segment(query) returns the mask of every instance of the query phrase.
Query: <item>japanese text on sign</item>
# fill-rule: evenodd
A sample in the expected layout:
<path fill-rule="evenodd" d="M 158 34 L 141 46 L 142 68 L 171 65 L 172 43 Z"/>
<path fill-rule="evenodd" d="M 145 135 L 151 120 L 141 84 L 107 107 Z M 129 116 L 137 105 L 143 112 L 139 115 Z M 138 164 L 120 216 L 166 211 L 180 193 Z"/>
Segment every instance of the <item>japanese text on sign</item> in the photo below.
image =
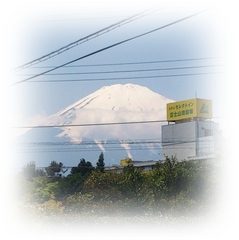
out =
<path fill-rule="evenodd" d="M 175 102 L 167 104 L 167 120 L 170 121 L 180 120 L 182 119 L 198 117 L 209 118 L 211 118 L 211 100 L 199 99 L 192 99 L 183 101 L 177 102 Z"/>

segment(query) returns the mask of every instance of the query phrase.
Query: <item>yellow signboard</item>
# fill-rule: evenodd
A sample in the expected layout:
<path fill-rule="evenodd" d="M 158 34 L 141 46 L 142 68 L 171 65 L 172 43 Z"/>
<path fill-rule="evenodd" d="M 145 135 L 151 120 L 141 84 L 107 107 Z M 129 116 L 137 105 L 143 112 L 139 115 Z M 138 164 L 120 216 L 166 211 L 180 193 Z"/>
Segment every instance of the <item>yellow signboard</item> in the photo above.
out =
<path fill-rule="evenodd" d="M 212 118 L 212 104 L 211 100 L 195 98 L 195 99 L 186 100 L 167 104 L 167 121 L 174 121 L 197 117 L 200 118 Z"/>
<path fill-rule="evenodd" d="M 121 160 L 120 161 L 120 165 L 123 166 L 129 165 L 132 161 L 130 158 L 126 158 Z"/>

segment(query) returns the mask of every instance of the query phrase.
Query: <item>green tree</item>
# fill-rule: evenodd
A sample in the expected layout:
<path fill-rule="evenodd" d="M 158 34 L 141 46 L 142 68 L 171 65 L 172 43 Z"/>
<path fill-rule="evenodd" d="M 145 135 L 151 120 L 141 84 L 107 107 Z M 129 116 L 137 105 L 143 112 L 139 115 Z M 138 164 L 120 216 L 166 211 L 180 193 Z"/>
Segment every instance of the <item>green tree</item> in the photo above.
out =
<path fill-rule="evenodd" d="M 95 164 L 97 164 L 96 169 L 100 171 L 100 172 L 104 172 L 105 167 L 104 169 L 105 166 L 104 159 L 104 155 L 102 151 L 101 154 L 99 156 L 98 162 Z"/>
<path fill-rule="evenodd" d="M 174 195 L 176 189 L 177 177 L 176 170 L 177 172 L 177 165 L 178 161 L 176 157 L 177 156 L 172 156 L 171 158 L 166 156 L 166 159 L 163 165 L 162 180 L 161 190 L 165 193 L 165 196 L 170 197 Z"/>
<path fill-rule="evenodd" d="M 90 193 L 95 196 L 102 199 L 110 199 L 115 201 L 119 199 L 121 195 L 119 181 L 120 183 L 120 174 L 115 173 L 111 172 L 107 172 L 103 173 L 99 171 L 93 171 L 87 178 L 84 184 L 84 192 Z"/>
<path fill-rule="evenodd" d="M 27 165 L 23 167 L 23 171 L 22 172 L 24 176 L 28 181 L 32 181 L 35 177 L 44 176 L 45 176 L 45 172 L 41 169 L 36 169 L 36 165 L 35 162 L 29 162 L 31 163 L 27 163 Z"/>
<path fill-rule="evenodd" d="M 52 161 L 49 166 L 45 168 L 46 172 L 49 177 L 57 177 L 55 176 L 59 177 L 61 176 L 60 172 L 61 172 L 63 167 L 63 163 L 59 162 L 61 163 L 57 163 L 56 161 Z"/>
<path fill-rule="evenodd" d="M 95 214 L 104 215 L 115 214 L 120 211 L 125 207 L 123 203 L 122 205 L 124 199 L 121 193 L 120 181 L 122 183 L 122 175 L 117 173 L 107 171 L 103 172 L 99 171 L 93 171 L 87 178 L 84 183 L 84 187 L 83 191 L 84 195 L 88 195 L 93 197 L 91 201 L 91 205 L 90 209 L 94 210 Z"/>
<path fill-rule="evenodd" d="M 74 174 L 69 174 L 69 175 L 65 177 L 60 179 L 58 182 L 56 196 L 58 200 L 63 200 L 70 195 L 74 194 L 83 190 L 83 186 L 85 179 L 80 173 L 76 173 Z"/>
<path fill-rule="evenodd" d="M 28 184 L 28 190 L 29 191 L 25 192 L 25 199 L 33 203 L 44 203 L 44 202 L 49 200 L 50 199 L 54 199 L 56 190 L 57 190 L 57 182 L 53 182 L 47 177 L 35 177 L 32 182 L 31 181 L 29 186 Z"/>
<path fill-rule="evenodd" d="M 144 177 L 141 170 L 138 169 L 131 164 L 129 164 L 123 168 L 123 177 L 122 188 L 122 192 L 125 197 L 130 198 L 136 200 L 137 203 L 140 202 L 141 193 L 143 188 L 144 181 Z"/>
<path fill-rule="evenodd" d="M 88 176 L 94 169 L 94 168 L 91 162 L 87 161 L 83 158 L 80 161 L 80 162 L 77 167 L 73 167 L 71 170 L 71 174 L 75 174 L 79 173 L 83 176 Z"/>

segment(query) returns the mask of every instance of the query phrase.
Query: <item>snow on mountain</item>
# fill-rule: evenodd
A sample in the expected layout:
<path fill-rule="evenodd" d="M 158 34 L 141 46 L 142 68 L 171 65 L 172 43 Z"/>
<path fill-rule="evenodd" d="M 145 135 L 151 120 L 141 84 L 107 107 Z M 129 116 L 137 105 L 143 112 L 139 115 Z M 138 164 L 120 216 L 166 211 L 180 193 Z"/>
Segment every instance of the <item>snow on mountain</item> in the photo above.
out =
<path fill-rule="evenodd" d="M 160 111 L 165 108 L 165 103 L 173 101 L 164 97 L 152 91 L 145 87 L 133 84 L 127 84 L 123 85 L 119 84 L 114 84 L 116 85 L 106 86 L 100 89 L 80 100 L 66 108 L 62 110 L 55 115 L 60 116 L 64 116 L 71 117 L 73 112 L 78 109 L 94 109 L 111 110 L 115 111 L 120 110 L 143 111 Z"/>
<path fill-rule="evenodd" d="M 160 148 L 161 130 L 162 123 L 158 122 L 156 123 L 125 124 L 107 125 L 78 126 L 73 127 L 69 126 L 58 128 L 35 128 L 31 129 L 26 133 L 17 137 L 15 140 L 19 146 L 13 154 L 20 166 L 34 160 L 38 166 L 45 167 L 53 160 L 60 162 L 67 166 L 77 166 L 81 157 L 91 161 L 95 165 L 99 155 L 103 151 L 105 155 L 106 165 L 119 164 L 119 160 L 125 157 L 131 157 L 135 160 L 153 160 L 162 159 Z M 66 124 L 70 125 L 89 124 L 114 123 L 163 120 L 166 119 L 166 104 L 173 101 L 162 96 L 152 91 L 145 87 L 133 84 L 127 84 L 123 85 L 117 84 L 116 85 L 106 86 L 81 99 L 68 107 L 49 117 L 38 117 L 31 125 L 61 125 Z"/>
<path fill-rule="evenodd" d="M 73 125 L 94 123 L 98 124 L 103 123 L 128 122 L 163 120 L 166 120 L 166 104 L 173 101 L 158 94 L 145 87 L 133 84 L 127 84 L 123 85 L 119 84 L 108 86 L 106 86 L 81 99 L 68 107 L 51 116 L 50 119 L 52 125 L 72 124 Z M 105 151 L 104 147 L 101 143 L 102 140 L 106 141 L 110 139 L 128 139 L 151 139 L 155 138 L 159 139 L 161 136 L 161 127 L 162 123 L 144 123 L 140 124 L 97 125 L 93 126 L 66 127 L 62 128 L 62 132 L 56 136 L 59 137 L 69 137 L 72 141 L 80 143 L 83 138 L 92 139 L 96 142 L 102 151 Z M 128 144 L 121 143 L 121 146 L 127 149 L 128 155 L 129 157 L 131 155 Z"/>

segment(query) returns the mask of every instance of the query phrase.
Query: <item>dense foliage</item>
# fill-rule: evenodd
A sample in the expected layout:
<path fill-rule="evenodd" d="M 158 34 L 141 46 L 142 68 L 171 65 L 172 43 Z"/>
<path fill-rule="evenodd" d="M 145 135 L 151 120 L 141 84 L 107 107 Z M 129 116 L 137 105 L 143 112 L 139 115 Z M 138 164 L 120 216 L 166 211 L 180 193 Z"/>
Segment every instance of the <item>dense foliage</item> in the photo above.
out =
<path fill-rule="evenodd" d="M 17 178 L 17 182 L 21 185 L 18 194 L 19 205 L 23 206 L 27 209 L 33 209 L 37 215 L 52 216 L 102 216 L 153 216 L 174 217 L 199 217 L 207 212 L 216 198 L 217 184 L 215 176 L 215 170 L 213 162 L 205 161 L 178 161 L 176 157 L 166 157 L 165 162 L 158 162 L 152 171 L 142 171 L 130 164 L 124 167 L 123 171 L 119 173 L 108 171 L 104 168 L 104 157 L 102 152 L 99 158 L 95 169 L 91 163 L 81 159 L 77 167 L 72 168 L 70 173 L 66 176 L 62 175 L 64 168 L 63 163 L 52 162 L 45 170 L 37 170 L 34 163 L 28 164 Z"/>

